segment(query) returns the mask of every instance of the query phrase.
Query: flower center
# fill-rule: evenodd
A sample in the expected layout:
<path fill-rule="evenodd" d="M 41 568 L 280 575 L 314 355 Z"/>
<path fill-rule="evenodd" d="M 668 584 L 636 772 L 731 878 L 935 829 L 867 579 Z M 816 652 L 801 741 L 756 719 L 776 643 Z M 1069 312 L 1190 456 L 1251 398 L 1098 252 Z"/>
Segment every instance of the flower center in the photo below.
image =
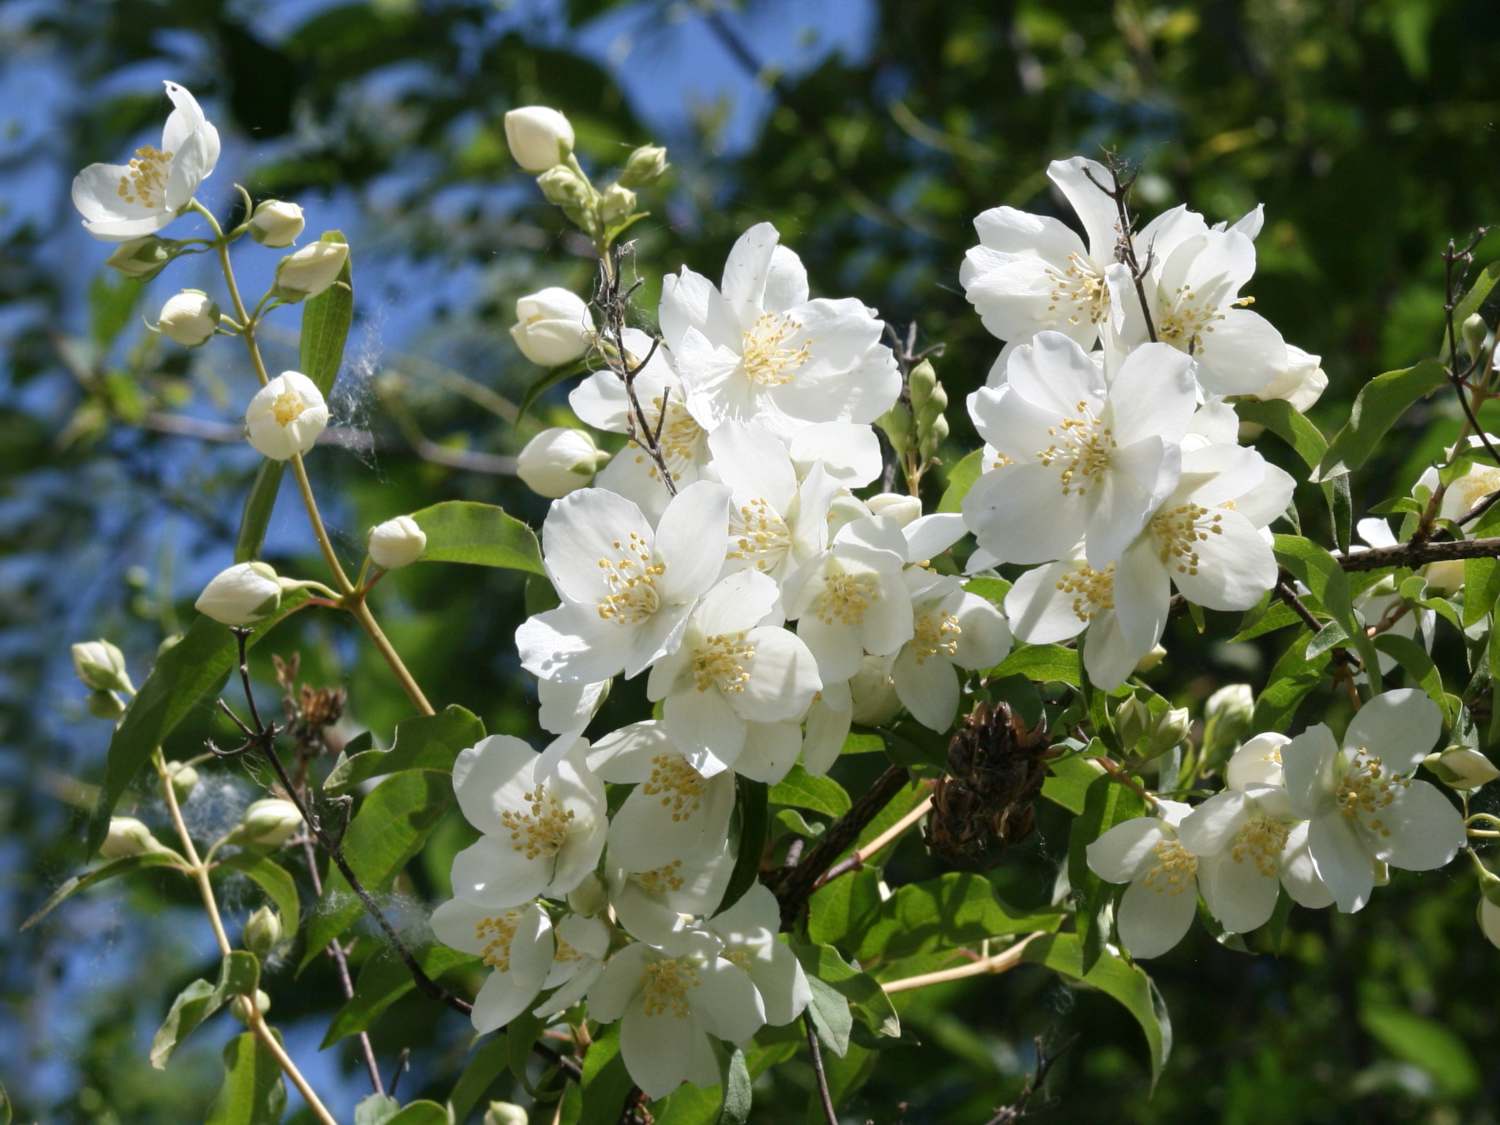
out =
<path fill-rule="evenodd" d="M 1211 513 L 1208 509 L 1194 503 L 1187 503 L 1158 513 L 1151 518 L 1149 527 L 1159 549 L 1160 562 L 1170 568 L 1175 567 L 1176 573 L 1197 576 L 1201 559 L 1195 544 L 1208 540 L 1210 535 L 1222 534 L 1222 512 Z"/>
<path fill-rule="evenodd" d="M 1393 776 L 1384 769 L 1379 760 L 1364 747 L 1357 747 L 1348 759 L 1345 771 L 1339 782 L 1336 799 L 1340 811 L 1350 820 L 1363 820 L 1364 826 L 1379 836 L 1389 837 L 1392 833 L 1379 814 L 1393 803 L 1400 792 L 1409 786 L 1410 779 Z"/>
<path fill-rule="evenodd" d="M 1050 446 L 1036 453 L 1036 459 L 1045 467 L 1059 466 L 1063 494 L 1086 494 L 1093 481 L 1109 469 L 1116 444 L 1111 429 L 1095 416 L 1088 402 L 1080 399 L 1075 406 L 1079 416 L 1065 418 L 1047 431 L 1054 441 Z"/>
<path fill-rule="evenodd" d="M 742 970 L 748 972 L 751 966 L 752 958 L 750 950 L 743 948 L 725 949 L 720 955 L 724 959 L 735 965 Z"/>
<path fill-rule="evenodd" d="M 1143 881 L 1147 888 L 1159 894 L 1177 895 L 1195 886 L 1197 858 L 1176 840 L 1166 840 L 1154 845 L 1156 863 L 1146 875 Z"/>
<path fill-rule="evenodd" d="M 598 611 L 601 618 L 627 625 L 638 624 L 650 618 L 659 609 L 660 599 L 655 583 L 665 570 L 664 564 L 653 561 L 653 552 L 639 533 L 631 532 L 627 541 L 614 540 L 612 546 L 620 555 L 615 561 L 602 556 L 597 564 L 604 573 L 604 581 L 610 593 L 598 602 Z"/>
<path fill-rule="evenodd" d="M 645 966 L 642 1000 L 644 1012 L 649 1016 L 672 1015 L 681 1019 L 689 1014 L 688 993 L 702 983 L 698 968 L 693 962 L 684 958 L 658 960 Z"/>
<path fill-rule="evenodd" d="M 779 386 L 790 381 L 810 357 L 810 343 L 805 341 L 796 348 L 789 347 L 786 342 L 800 327 L 791 318 L 775 313 L 763 313 L 742 337 L 742 365 L 747 378 L 754 384 L 765 387 Z"/>
<path fill-rule="evenodd" d="M 731 511 L 729 529 L 733 549 L 728 552 L 728 558 L 754 562 L 755 568 L 760 571 L 772 570 L 779 565 L 791 547 L 791 535 L 787 524 L 764 498 L 756 498 Z"/>
<path fill-rule="evenodd" d="M 271 413 L 278 426 L 285 427 L 303 414 L 309 405 L 296 390 L 287 389 L 283 391 L 274 398 L 271 405 Z"/>
<path fill-rule="evenodd" d="M 1260 815 L 1253 818 L 1240 828 L 1231 845 L 1230 856 L 1236 862 L 1251 862 L 1264 877 L 1275 877 L 1279 871 L 1280 859 L 1289 835 L 1290 826 L 1275 817 Z"/>
<path fill-rule="evenodd" d="M 812 604 L 811 611 L 825 624 L 831 625 L 836 623 L 850 626 L 861 625 L 868 608 L 878 596 L 878 581 L 874 573 L 855 574 L 836 570 L 827 576 L 822 589 Z"/>
<path fill-rule="evenodd" d="M 1167 307 L 1159 312 L 1157 323 L 1157 338 L 1191 354 L 1201 347 L 1203 333 L 1212 333 L 1214 322 L 1224 319 L 1223 312 L 1199 297 L 1195 290 L 1188 286 L 1179 286 Z"/>
<path fill-rule="evenodd" d="M 123 202 L 159 211 L 164 205 L 164 195 L 169 173 L 172 154 L 147 145 L 138 148 L 118 182 L 117 193 Z"/>
<path fill-rule="evenodd" d="M 654 417 L 660 420 L 659 447 L 673 482 L 680 481 L 681 471 L 699 458 L 706 433 L 688 411 L 679 394 L 668 398 L 665 408 L 665 419 L 661 418 L 663 407 L 662 395 L 657 395 L 652 400 Z M 648 474 L 652 480 L 659 478 L 661 472 L 643 451 L 636 451 L 635 462 L 648 464 Z"/>
<path fill-rule="evenodd" d="M 486 966 L 504 972 L 509 971 L 511 946 L 516 933 L 520 911 L 510 910 L 499 915 L 482 918 L 475 924 L 476 939 L 482 944 L 481 957 Z"/>
<path fill-rule="evenodd" d="M 929 658 L 941 654 L 951 660 L 956 655 L 959 635 L 961 630 L 957 617 L 952 614 L 942 614 L 934 610 L 921 614 L 915 621 L 912 645 L 917 665 L 921 665 Z"/>
<path fill-rule="evenodd" d="M 631 874 L 631 879 L 648 894 L 657 897 L 680 890 L 685 885 L 681 872 L 683 865 L 681 859 L 675 859 L 668 864 L 648 871 Z"/>
<path fill-rule="evenodd" d="M 1080 621 L 1090 622 L 1097 613 L 1114 609 L 1114 593 L 1113 584 L 1115 564 L 1111 563 L 1101 572 L 1080 561 L 1056 582 L 1055 587 L 1059 592 L 1072 598 L 1071 608 Z"/>
<path fill-rule="evenodd" d="M 700 693 L 715 688 L 725 694 L 742 693 L 750 677 L 749 666 L 755 654 L 755 645 L 745 642 L 746 632 L 719 634 L 706 637 L 693 651 L 692 665 L 696 688 Z"/>
<path fill-rule="evenodd" d="M 685 758 L 674 754 L 662 754 L 652 757 L 652 771 L 641 791 L 650 796 L 660 795 L 661 806 L 670 812 L 673 822 L 680 822 L 697 811 L 705 785 L 704 779 Z"/>
<path fill-rule="evenodd" d="M 554 961 L 559 962 L 575 962 L 583 959 L 583 954 L 568 942 L 560 936 L 554 935 L 555 943 Z"/>
<path fill-rule="evenodd" d="M 1071 309 L 1066 318 L 1070 325 L 1079 325 L 1085 319 L 1094 324 L 1099 324 L 1107 318 L 1109 306 L 1109 292 L 1103 276 L 1075 252 L 1069 255 L 1066 269 L 1049 268 L 1048 277 L 1052 283 L 1047 310 L 1049 314 L 1056 313 L 1060 306 Z"/>
<path fill-rule="evenodd" d="M 512 847 L 530 860 L 540 856 L 553 857 L 562 849 L 568 838 L 575 812 L 566 809 L 556 797 L 547 791 L 544 784 L 538 783 L 535 788 L 523 795 L 529 811 L 505 810 L 500 818 L 504 827 L 509 830 Z"/>

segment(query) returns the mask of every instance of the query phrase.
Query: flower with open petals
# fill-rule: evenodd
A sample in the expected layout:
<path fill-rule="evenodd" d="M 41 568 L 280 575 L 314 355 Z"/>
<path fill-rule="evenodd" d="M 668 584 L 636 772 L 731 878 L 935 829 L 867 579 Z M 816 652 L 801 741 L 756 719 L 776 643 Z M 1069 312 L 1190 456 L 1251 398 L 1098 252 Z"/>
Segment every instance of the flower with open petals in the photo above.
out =
<path fill-rule="evenodd" d="M 1189 930 L 1196 910 L 1199 875 L 1199 859 L 1179 840 L 1178 827 L 1191 808 L 1179 802 L 1159 801 L 1158 815 L 1134 818 L 1116 825 L 1086 846 L 1087 866 L 1105 882 L 1129 884 L 1119 905 L 1115 922 L 1120 942 L 1135 958 L 1157 957 L 1174 947 Z"/>
<path fill-rule="evenodd" d="M 747 972 L 761 997 L 768 1026 L 783 1026 L 798 1017 L 811 1001 L 811 989 L 801 965 L 789 945 L 778 939 L 781 923 L 779 906 L 775 897 L 763 884 L 755 882 L 733 906 L 706 921 L 703 927 L 723 942 L 723 956 Z"/>
<path fill-rule="evenodd" d="M 917 721 L 940 733 L 949 730 L 960 704 L 960 669 L 988 668 L 1002 661 L 1010 649 L 1011 635 L 1003 613 L 985 598 L 965 591 L 957 579 L 914 567 L 905 575 L 912 602 L 914 618 L 914 637 L 901 648 L 891 669 L 897 697 Z"/>
<path fill-rule="evenodd" d="M 554 962 L 556 940 L 551 919 L 539 903 L 533 901 L 506 908 L 484 907 L 458 897 L 438 905 L 431 918 L 434 933 L 443 943 L 455 949 L 478 956 L 491 971 L 474 1000 L 471 1019 L 476 1030 L 485 1033 L 504 1026 L 527 1009 L 543 988 Z"/>
<path fill-rule="evenodd" d="M 221 151 L 218 130 L 206 119 L 197 101 L 187 89 L 169 80 L 163 84 L 174 107 L 166 122 L 160 147 L 141 146 L 126 165 L 92 164 L 81 171 L 72 182 L 72 200 L 90 234 L 105 242 L 127 242 L 162 230 L 189 205 L 200 183 L 211 174 Z"/>
<path fill-rule="evenodd" d="M 247 407 L 245 418 L 246 433 L 250 443 L 261 455 L 281 462 L 310 451 L 329 422 L 329 412 L 321 391 L 312 380 L 300 372 L 286 370 L 259 390 Z"/>

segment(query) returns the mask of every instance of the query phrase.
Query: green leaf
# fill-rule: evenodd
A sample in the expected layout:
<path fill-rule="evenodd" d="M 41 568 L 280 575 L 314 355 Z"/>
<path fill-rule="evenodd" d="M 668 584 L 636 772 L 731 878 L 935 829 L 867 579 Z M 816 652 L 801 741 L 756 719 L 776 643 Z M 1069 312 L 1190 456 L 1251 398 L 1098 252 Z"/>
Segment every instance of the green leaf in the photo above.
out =
<path fill-rule="evenodd" d="M 1317 483 L 1360 468 L 1399 418 L 1415 401 L 1448 383 L 1443 365 L 1430 357 L 1410 367 L 1391 371 L 1375 377 L 1360 390 L 1352 407 L 1348 421 L 1334 437 L 1311 479 Z"/>
<path fill-rule="evenodd" d="M 841 816 L 851 808 L 851 801 L 844 788 L 830 777 L 809 775 L 800 764 L 794 766 L 782 781 L 769 789 L 768 798 L 770 804 L 806 809 L 836 818 Z"/>
<path fill-rule="evenodd" d="M 1049 774 L 1042 786 L 1041 795 L 1077 815 L 1084 813 L 1087 790 L 1102 774 L 1102 767 L 1089 759 L 1103 752 L 1103 745 L 1095 739 L 1085 751 L 1068 754 L 1049 763 Z"/>
<path fill-rule="evenodd" d="M 1230 644 L 1240 643 L 1299 623 L 1300 619 L 1294 610 L 1282 600 L 1276 599 L 1259 608 L 1247 611 L 1239 631 L 1228 640 Z"/>
<path fill-rule="evenodd" d="M 482 1039 L 461 1073 L 448 1100 L 455 1122 L 466 1122 L 474 1108 L 485 1096 L 502 1072 L 508 1072 L 508 1048 L 505 1032 Z M 360 989 L 356 988 L 356 999 L 360 994 Z M 325 1039 L 324 1048 L 329 1044 Z"/>
<path fill-rule="evenodd" d="M 620 1051 L 620 1024 L 611 1025 L 593 1040 L 584 1056 L 581 1080 L 583 1100 L 578 1125 L 616 1125 L 621 1119 L 622 1110 L 633 1086 Z"/>
<path fill-rule="evenodd" d="M 527 525 L 496 506 L 468 501 L 445 501 L 410 514 L 428 538 L 420 562 L 447 562 L 512 569 L 546 576 L 536 535 Z"/>
<path fill-rule="evenodd" d="M 997 679 L 1012 675 L 1019 675 L 1035 682 L 1060 682 L 1076 687 L 1081 683 L 1081 660 L 1077 650 L 1051 644 L 1017 646 L 1000 665 L 986 673 L 988 678 Z"/>
<path fill-rule="evenodd" d="M 1400 665 L 1443 712 L 1445 725 L 1451 727 L 1457 719 L 1457 699 L 1445 693 L 1440 673 L 1423 645 L 1412 638 L 1388 632 L 1377 637 L 1374 642 L 1377 649 L 1395 659 Z"/>
<path fill-rule="evenodd" d="M 20 931 L 25 931 L 39 922 L 60 904 L 75 893 L 113 878 L 148 868 L 179 865 L 181 858 L 172 852 L 152 852 L 139 855 L 122 857 L 108 861 L 100 866 L 71 877 L 62 883 L 33 914 L 20 925 Z"/>
<path fill-rule="evenodd" d="M 227 1077 L 206 1118 L 206 1125 L 278 1125 L 285 1108 L 286 1094 L 280 1067 L 274 1055 L 254 1034 L 248 1032 L 237 1036 L 226 1045 L 223 1054 Z"/>
<path fill-rule="evenodd" d="M 1100 990 L 1120 1002 L 1138 1022 L 1146 1038 L 1149 1054 L 1153 1089 L 1170 1054 L 1172 1043 L 1172 1031 L 1166 1006 L 1150 977 L 1137 965 L 1129 963 L 1115 953 L 1105 950 L 1090 970 L 1084 972 L 1081 940 L 1076 934 L 1053 934 L 1028 943 L 1023 956 L 1026 961 L 1043 965 L 1063 975 Z"/>
<path fill-rule="evenodd" d="M 333 1016 L 320 1048 L 324 1049 L 344 1038 L 369 1029 L 377 1018 L 399 999 L 416 988 L 415 981 L 406 965 L 393 953 L 383 953 L 367 960 L 360 970 L 354 996 Z M 433 944 L 411 950 L 413 956 L 426 974 L 435 980 L 462 969 L 477 969 L 482 963 L 477 957 L 441 945 Z"/>
<path fill-rule="evenodd" d="M 737 775 L 736 780 L 739 833 L 737 858 L 720 905 L 720 910 L 727 910 L 736 903 L 757 879 L 769 828 L 768 786 Z"/>
<path fill-rule="evenodd" d="M 299 349 L 300 370 L 319 387 L 325 397 L 331 392 L 340 368 L 353 314 L 352 256 L 347 260 L 334 284 L 320 294 L 303 302 Z M 346 240 L 341 231 L 331 230 L 323 233 L 319 241 L 344 244 Z"/>
<path fill-rule="evenodd" d="M 810 998 L 807 1010 L 818 1036 L 835 1055 L 842 1057 L 848 1053 L 853 1023 L 853 1018 L 848 1000 L 832 985 L 814 976 L 809 976 Z"/>
<path fill-rule="evenodd" d="M 486 736 L 483 723 L 468 710 L 457 705 L 450 705 L 432 716 L 418 716 L 405 720 L 396 727 L 393 744 L 389 750 L 367 750 L 339 760 L 324 783 L 324 791 L 336 795 L 374 777 L 410 770 L 425 770 L 451 775 L 454 762 L 461 751 L 476 744 Z"/>
<path fill-rule="evenodd" d="M 1462 626 L 1466 629 L 1481 621 L 1491 611 L 1500 595 L 1500 562 L 1493 558 L 1474 558 L 1464 562 L 1464 604 L 1462 616 Z"/>
<path fill-rule="evenodd" d="M 807 974 L 837 990 L 849 1003 L 856 1016 L 876 1035 L 897 1038 L 901 1035 L 900 1019 L 889 997 L 875 979 L 852 965 L 833 947 L 826 945 L 812 945 L 794 941 L 792 948 Z"/>
<path fill-rule="evenodd" d="M 206 1019 L 237 995 L 253 996 L 258 985 L 259 963 L 255 956 L 247 951 L 237 950 L 228 954 L 221 962 L 219 982 L 215 985 L 201 978 L 192 982 L 179 993 L 154 1037 L 149 1056 L 151 1064 L 155 1069 L 163 1069 L 180 1042 Z"/>
<path fill-rule="evenodd" d="M 1456 305 L 1453 314 L 1453 322 L 1456 327 L 1461 326 L 1470 316 L 1479 311 L 1491 292 L 1500 281 L 1500 259 L 1488 264 L 1478 275 L 1469 290 Z M 1439 354 L 1444 361 L 1448 358 L 1448 341 L 1445 329 L 1439 345 Z"/>
<path fill-rule="evenodd" d="M 424 771 L 410 771 L 388 777 L 365 798 L 344 835 L 342 851 L 361 884 L 373 892 L 385 891 L 420 848 L 453 801 L 452 778 Z M 301 968 L 320 955 L 324 947 L 359 918 L 364 908 L 336 867 L 326 878 L 320 909 L 310 920 Z"/>
<path fill-rule="evenodd" d="M 987 879 L 969 872 L 949 872 L 935 879 L 905 885 L 862 917 L 853 928 L 859 939 L 853 955 L 864 964 L 877 958 L 894 959 L 940 949 L 966 945 L 999 935 L 1057 929 L 1063 918 L 1062 912 L 1049 910 L 1030 913 L 1013 909 L 1003 902 Z"/>
<path fill-rule="evenodd" d="M 1103 952 L 1105 939 L 1104 910 L 1115 894 L 1115 888 L 1098 877 L 1086 863 L 1086 847 L 1117 824 L 1144 815 L 1146 810 L 1142 797 L 1108 775 L 1101 775 L 1088 786 L 1082 814 L 1074 819 L 1070 828 L 1068 850 L 1068 870 L 1070 886 L 1077 901 L 1076 926 L 1080 942 L 1082 968 L 1086 972 L 1092 968 Z"/>
<path fill-rule="evenodd" d="M 878 909 L 881 902 L 879 887 L 879 871 L 874 866 L 866 866 L 829 882 L 813 893 L 809 900 L 808 937 L 819 944 L 842 943 L 857 937 L 863 919 Z"/>
<path fill-rule="evenodd" d="M 143 279 L 128 277 L 112 278 L 108 272 L 96 273 L 90 284 L 88 294 L 90 337 L 96 350 L 103 355 L 131 322 L 135 311 L 145 290 Z"/>
<path fill-rule="evenodd" d="M 285 462 L 263 459 L 247 494 L 235 545 L 234 559 L 236 563 L 256 560 L 259 556 L 284 473 Z"/>
<path fill-rule="evenodd" d="M 1289 725 L 1302 701 L 1321 681 L 1330 658 L 1326 652 L 1309 659 L 1305 654 L 1311 633 L 1304 628 L 1299 631 L 1273 667 L 1264 690 L 1257 696 L 1251 723 L 1251 730 L 1283 730 Z"/>
<path fill-rule="evenodd" d="M 354 1117 L 354 1125 L 385 1125 L 400 1109 L 400 1103 L 395 1098 L 382 1093 L 374 1093 L 363 1099 L 355 1106 Z"/>
<path fill-rule="evenodd" d="M 533 1085 L 527 1071 L 528 1062 L 544 1025 L 540 1019 L 528 1011 L 513 1019 L 507 1026 L 506 1036 L 510 1071 L 515 1078 L 520 1081 L 527 1091 L 535 1097 L 538 1088 Z"/>
<path fill-rule="evenodd" d="M 1483 1084 L 1483 1074 L 1463 1039 L 1444 1024 L 1389 1004 L 1367 1003 L 1361 1008 L 1360 1021 L 1367 1032 L 1391 1054 L 1424 1070 L 1431 1076 L 1442 1098 L 1457 1100 L 1469 1098 L 1478 1093 Z"/>
<path fill-rule="evenodd" d="M 259 885 L 271 899 L 281 919 L 283 933 L 288 936 L 295 934 L 300 927 L 300 904 L 296 884 L 291 874 L 267 856 L 246 850 L 218 861 L 215 869 L 236 871 L 245 875 Z"/>
<path fill-rule="evenodd" d="M 1302 413 L 1285 400 L 1243 400 L 1235 402 L 1234 411 L 1242 421 L 1264 426 L 1290 445 L 1307 467 L 1316 467 L 1326 453 L 1328 443 L 1316 426 Z"/>
<path fill-rule="evenodd" d="M 941 497 L 937 511 L 943 513 L 954 513 L 961 512 L 963 499 L 982 472 L 982 450 L 973 450 L 956 463 L 947 473 L 945 489 Z"/>
<path fill-rule="evenodd" d="M 1354 642 L 1373 690 L 1378 692 L 1380 688 L 1380 671 L 1373 644 L 1353 611 L 1352 596 L 1347 575 L 1329 552 L 1309 540 L 1297 536 L 1277 535 L 1274 540 L 1274 552 L 1279 563 L 1305 584 L 1327 613 L 1331 615 Z"/>
<path fill-rule="evenodd" d="M 727 1053 L 727 1059 L 721 1067 L 721 1087 L 723 1091 L 723 1103 L 718 1119 L 718 1125 L 748 1125 L 752 1105 L 752 1080 L 743 1050 L 737 1047 Z"/>
<path fill-rule="evenodd" d="M 395 1114 L 387 1119 L 387 1125 L 451 1125 L 449 1114 L 444 1106 L 432 1101 L 425 1099 L 409 1103 Z"/>
<path fill-rule="evenodd" d="M 201 614 L 195 619 L 182 639 L 159 657 L 111 738 L 103 783 L 89 827 L 86 847 L 89 855 L 96 854 L 107 833 L 109 820 L 117 803 L 142 766 L 189 712 L 216 693 L 238 661 L 236 641 L 229 628 Z M 255 628 L 246 644 L 252 647 L 280 622 L 305 604 L 309 594 L 304 589 L 284 593 L 277 612 Z"/>

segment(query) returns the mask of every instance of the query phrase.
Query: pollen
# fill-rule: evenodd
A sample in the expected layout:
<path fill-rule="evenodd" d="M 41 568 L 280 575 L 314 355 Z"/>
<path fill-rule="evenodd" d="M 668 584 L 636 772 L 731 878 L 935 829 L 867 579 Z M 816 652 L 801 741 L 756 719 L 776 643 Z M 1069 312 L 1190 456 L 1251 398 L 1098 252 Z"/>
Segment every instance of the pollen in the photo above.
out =
<path fill-rule="evenodd" d="M 631 532 L 626 540 L 613 540 L 612 547 L 618 553 L 616 558 L 601 557 L 598 562 L 606 587 L 610 592 L 597 603 L 600 618 L 626 625 L 640 624 L 654 615 L 660 606 L 660 597 L 655 583 L 665 570 L 664 564 L 655 561 L 653 551 L 638 533 Z"/>
<path fill-rule="evenodd" d="M 956 655 L 961 630 L 957 617 L 952 614 L 943 614 L 934 610 L 919 615 L 914 624 L 913 651 L 917 665 L 923 664 L 928 658 L 942 655 L 950 660 Z"/>
<path fill-rule="evenodd" d="M 1114 608 L 1114 580 L 1115 564 L 1111 563 L 1102 571 L 1094 569 L 1080 561 L 1072 569 L 1056 582 L 1055 588 L 1061 593 L 1072 598 L 1071 608 L 1080 621 L 1090 622 L 1097 614 Z"/>
<path fill-rule="evenodd" d="M 558 854 L 567 842 L 575 816 L 574 811 L 565 809 L 561 802 L 540 783 L 523 795 L 527 811 L 508 809 L 501 814 L 501 823 L 509 831 L 512 847 L 530 860 L 542 856 L 550 858 Z"/>
<path fill-rule="evenodd" d="M 648 418 L 658 419 L 660 427 L 659 448 L 673 483 L 680 481 L 683 471 L 699 459 L 703 451 L 706 433 L 688 411 L 679 394 L 669 396 L 664 407 L 662 394 L 654 396 Z M 646 465 L 649 477 L 654 480 L 660 478 L 660 470 L 644 451 L 637 451 L 634 456 L 637 463 Z M 652 422 L 651 429 L 656 432 L 656 423 Z"/>
<path fill-rule="evenodd" d="M 716 689 L 725 694 L 742 694 L 750 678 L 749 669 L 755 654 L 755 646 L 746 640 L 747 633 L 741 632 L 718 634 L 707 637 L 695 648 L 692 658 L 692 667 L 696 689 L 700 692 Z"/>
<path fill-rule="evenodd" d="M 685 958 L 656 960 L 645 967 L 642 994 L 643 1011 L 649 1016 L 673 1015 L 679 1019 L 689 1015 L 688 995 L 702 983 L 697 965 Z"/>
<path fill-rule="evenodd" d="M 1156 862 L 1146 874 L 1143 881 L 1146 887 L 1158 894 L 1177 895 L 1194 888 L 1196 884 L 1197 858 L 1175 839 L 1157 843 L 1153 849 Z"/>
<path fill-rule="evenodd" d="M 1215 322 L 1224 319 L 1224 314 L 1199 296 L 1192 287 L 1179 286 L 1166 308 L 1159 312 L 1157 323 L 1157 338 L 1193 355 L 1202 346 L 1204 334 L 1213 333 Z"/>
<path fill-rule="evenodd" d="M 1149 526 L 1158 546 L 1160 562 L 1180 574 L 1197 577 L 1201 560 L 1196 545 L 1209 539 L 1211 535 L 1221 535 L 1223 515 L 1191 502 L 1160 512 L 1151 518 Z"/>
<path fill-rule="evenodd" d="M 172 153 L 146 145 L 137 149 L 117 183 L 117 193 L 123 202 L 154 210 L 163 209 Z"/>
<path fill-rule="evenodd" d="M 1236 862 L 1251 862 L 1263 876 L 1274 877 L 1278 874 L 1281 855 L 1285 847 L 1290 831 L 1289 825 L 1274 817 L 1259 815 L 1249 820 L 1236 834 L 1230 848 L 1230 856 Z"/>
<path fill-rule="evenodd" d="M 477 922 L 475 928 L 476 939 L 482 947 L 480 955 L 485 965 L 502 972 L 509 971 L 511 947 L 517 930 L 520 913 L 514 909 L 498 915 L 485 917 Z"/>
<path fill-rule="evenodd" d="M 810 343 L 805 341 L 796 348 L 789 347 L 787 341 L 801 328 L 792 318 L 776 313 L 762 313 L 742 337 L 742 365 L 746 376 L 752 384 L 763 387 L 779 386 L 791 381 L 810 358 Z"/>
<path fill-rule="evenodd" d="M 756 498 L 731 510 L 729 528 L 731 548 L 726 557 L 753 563 L 755 569 L 763 572 L 773 570 L 784 560 L 791 547 L 791 532 L 781 516 L 764 498 Z"/>
<path fill-rule="evenodd" d="M 1069 254 L 1065 268 L 1050 267 L 1046 274 L 1052 285 L 1046 312 L 1052 316 L 1050 323 L 1055 324 L 1059 315 L 1063 315 L 1069 325 L 1078 326 L 1086 321 L 1096 325 L 1102 323 L 1108 315 L 1110 301 L 1108 288 L 1102 275 L 1076 252 Z"/>
<path fill-rule="evenodd" d="M 555 945 L 554 960 L 559 963 L 568 963 L 581 961 L 584 955 L 575 947 L 560 936 L 555 935 Z"/>
<path fill-rule="evenodd" d="M 874 574 L 856 574 L 838 570 L 827 576 L 822 590 L 812 603 L 811 612 L 826 625 L 839 624 L 855 627 L 863 622 L 866 612 L 879 595 L 878 580 Z"/>
<path fill-rule="evenodd" d="M 1410 786 L 1410 779 L 1395 776 L 1386 771 L 1379 760 L 1364 747 L 1357 747 L 1348 758 L 1336 794 L 1337 806 L 1347 819 L 1363 823 L 1368 830 L 1381 837 L 1390 837 L 1391 829 L 1383 820 L 1380 814 L 1394 802 L 1401 791 Z"/>
<path fill-rule="evenodd" d="M 642 787 L 642 792 L 649 796 L 659 796 L 661 804 L 675 822 L 683 821 L 698 810 L 706 781 L 685 758 L 674 754 L 661 754 L 653 757 L 651 774 Z"/>
<path fill-rule="evenodd" d="M 1077 416 L 1063 418 L 1056 426 L 1049 427 L 1048 432 L 1054 443 L 1035 453 L 1037 461 L 1045 467 L 1059 466 L 1062 494 L 1086 494 L 1094 482 L 1109 469 L 1117 445 L 1111 429 L 1098 418 L 1087 401 L 1081 400 L 1076 403 Z"/>
<path fill-rule="evenodd" d="M 274 398 L 271 404 L 271 413 L 278 426 L 286 427 L 302 415 L 308 407 L 306 400 L 295 390 L 288 389 L 283 391 Z"/>
<path fill-rule="evenodd" d="M 632 880 L 648 894 L 659 898 L 667 893 L 681 890 L 685 883 L 682 873 L 682 860 L 676 859 L 665 865 L 645 872 L 636 873 L 631 876 Z"/>

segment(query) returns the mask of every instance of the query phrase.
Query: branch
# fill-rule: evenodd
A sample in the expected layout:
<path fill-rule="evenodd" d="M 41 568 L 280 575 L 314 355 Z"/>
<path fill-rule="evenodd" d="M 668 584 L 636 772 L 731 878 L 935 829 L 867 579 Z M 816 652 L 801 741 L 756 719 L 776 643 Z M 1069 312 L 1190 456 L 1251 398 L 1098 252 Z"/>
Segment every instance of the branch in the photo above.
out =
<path fill-rule="evenodd" d="M 1113 153 L 1107 153 L 1107 166 L 1111 176 L 1111 185 L 1107 187 L 1098 181 L 1088 169 L 1084 168 L 1085 177 L 1115 202 L 1118 226 L 1117 260 L 1127 266 L 1130 271 L 1150 342 L 1157 342 L 1158 338 L 1144 288 L 1143 278 L 1151 263 L 1149 248 L 1146 269 L 1138 261 L 1133 242 L 1134 223 L 1129 211 L 1129 197 L 1137 174 L 1126 172 L 1125 162 Z"/>
<path fill-rule="evenodd" d="M 813 1021 L 809 1013 L 804 1011 L 803 1020 L 814 1073 L 824 1117 L 828 1125 L 839 1125 L 839 1120 L 834 1106 L 822 1057 L 820 1046 Z"/>
<path fill-rule="evenodd" d="M 1389 567 L 1418 567 L 1434 562 L 1496 557 L 1500 557 L 1500 536 L 1478 539 L 1450 541 L 1429 541 L 1376 548 L 1336 557 L 1342 569 L 1349 572 L 1369 571 Z"/>

